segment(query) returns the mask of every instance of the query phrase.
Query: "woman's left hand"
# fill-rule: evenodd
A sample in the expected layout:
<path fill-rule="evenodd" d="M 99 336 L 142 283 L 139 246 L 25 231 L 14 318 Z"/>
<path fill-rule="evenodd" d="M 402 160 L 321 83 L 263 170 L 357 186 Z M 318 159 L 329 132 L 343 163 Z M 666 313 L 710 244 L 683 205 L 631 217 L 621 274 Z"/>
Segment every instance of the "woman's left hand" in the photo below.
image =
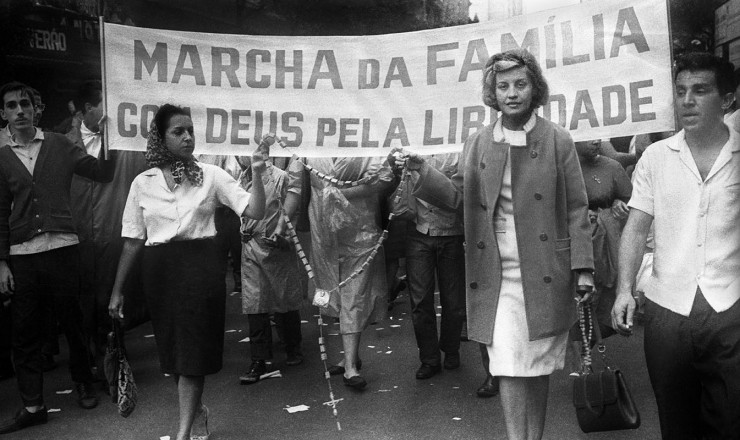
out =
<path fill-rule="evenodd" d="M 271 145 L 275 142 L 275 136 L 274 132 L 264 136 L 258 147 L 253 151 L 251 158 L 251 164 L 252 168 L 255 173 L 262 173 L 266 168 L 266 162 L 269 158 L 269 149 Z"/>
<path fill-rule="evenodd" d="M 588 303 L 592 298 L 594 291 L 594 283 L 593 274 L 589 271 L 578 271 L 577 284 L 577 291 L 576 301 L 580 303 Z"/>

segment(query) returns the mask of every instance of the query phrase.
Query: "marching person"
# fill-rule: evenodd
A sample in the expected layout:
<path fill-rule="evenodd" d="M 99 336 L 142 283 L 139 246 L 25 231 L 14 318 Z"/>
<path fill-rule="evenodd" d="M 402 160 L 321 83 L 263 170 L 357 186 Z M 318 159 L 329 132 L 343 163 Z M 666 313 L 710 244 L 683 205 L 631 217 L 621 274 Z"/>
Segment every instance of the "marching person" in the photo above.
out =
<path fill-rule="evenodd" d="M 586 192 L 575 148 L 570 136 L 562 127 L 536 116 L 535 109 L 547 102 L 548 86 L 535 57 L 525 50 L 511 50 L 491 57 L 486 64 L 483 83 L 484 103 L 501 112 L 500 119 L 467 138 L 458 172 L 450 179 L 428 164 L 421 156 L 411 153 L 406 161 L 408 168 L 419 173 L 415 196 L 433 205 L 456 209 L 463 205 L 465 221 L 468 338 L 487 344 L 491 376 L 499 378 L 501 399 L 508 439 L 541 439 L 544 429 L 550 373 L 564 367 L 568 330 L 576 320 L 573 298 L 576 284 L 593 286 L 593 259 Z"/>
<path fill-rule="evenodd" d="M 138 255 L 142 254 L 142 277 L 156 342 L 162 372 L 174 376 L 178 389 L 180 420 L 176 440 L 189 440 L 196 413 L 201 420 L 196 427 L 198 438 L 208 438 L 208 410 L 201 400 L 206 375 L 217 373 L 222 368 L 223 356 L 225 309 L 225 279 L 218 248 L 214 218 L 216 208 L 225 205 L 241 215 L 257 219 L 264 215 L 265 199 L 261 177 L 265 169 L 265 155 L 262 148 L 256 149 L 252 157 L 252 168 L 255 178 L 250 195 L 227 173 L 216 166 L 196 163 L 192 154 L 195 146 L 192 120 L 187 110 L 166 103 L 156 112 L 148 135 L 146 159 L 150 169 L 138 175 L 131 186 L 123 216 L 122 235 L 125 240 L 109 305 L 109 314 L 116 319 L 123 319 L 123 287 Z"/>
<path fill-rule="evenodd" d="M 243 384 L 252 384 L 258 382 L 267 369 L 266 361 L 272 359 L 272 328 L 269 315 L 273 313 L 287 352 L 286 366 L 295 366 L 304 362 L 301 347 L 302 337 L 300 311 L 306 289 L 306 274 L 298 259 L 295 248 L 288 237 L 288 227 L 282 214 L 288 215 L 294 225 L 300 203 L 302 166 L 297 160 L 292 160 L 287 171 L 282 170 L 268 161 L 262 180 L 266 196 L 265 218 L 258 220 L 245 218 L 240 229 L 243 243 L 241 253 L 241 276 L 242 312 L 247 314 L 249 326 L 249 339 L 252 362 L 248 371 L 239 381 Z M 251 174 L 247 168 L 240 178 L 240 184 L 248 191 L 252 184 Z"/>
<path fill-rule="evenodd" d="M 676 60 L 674 88 L 676 110 L 683 129 L 674 136 L 651 145 L 644 153 L 635 170 L 629 216 L 620 243 L 617 296 L 612 312 L 613 326 L 621 335 L 631 335 L 636 304 L 633 297 L 636 277 L 651 224 L 654 229 L 654 256 L 652 273 L 645 289 L 644 322 L 644 347 L 648 372 L 657 402 L 662 436 L 666 439 L 738 439 L 740 435 L 740 282 L 740 134 L 723 123 L 723 114 L 733 101 L 733 65 L 709 53 L 687 53 Z"/>
<path fill-rule="evenodd" d="M 0 114 L 8 123 L 10 138 L 0 148 L 0 293 L 11 298 L 13 360 L 23 406 L 12 419 L 0 424 L 0 435 L 47 422 L 47 409 L 44 405 L 43 391 L 42 348 L 46 332 L 45 308 L 51 302 L 56 317 L 64 330 L 70 349 L 70 370 L 78 395 L 78 404 L 87 410 L 97 406 L 98 400 L 92 384 L 92 375 L 81 326 L 81 312 L 79 300 L 79 265 L 78 238 L 72 218 L 69 188 L 73 175 L 78 174 L 100 181 L 111 181 L 114 161 L 101 161 L 77 148 L 62 135 L 46 132 L 34 126 L 35 99 L 31 89 L 20 82 L 10 82 L 0 88 L 3 105 Z"/>

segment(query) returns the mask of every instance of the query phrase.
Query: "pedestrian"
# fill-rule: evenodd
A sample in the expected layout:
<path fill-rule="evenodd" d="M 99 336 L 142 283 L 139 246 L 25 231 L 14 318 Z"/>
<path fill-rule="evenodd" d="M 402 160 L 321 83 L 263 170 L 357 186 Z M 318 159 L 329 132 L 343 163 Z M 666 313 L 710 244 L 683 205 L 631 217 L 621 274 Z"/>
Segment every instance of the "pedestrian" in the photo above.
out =
<path fill-rule="evenodd" d="M 123 319 L 123 287 L 138 255 L 142 254 L 142 278 L 158 351 L 161 371 L 174 376 L 178 389 L 180 416 L 177 440 L 190 439 L 196 413 L 200 421 L 196 427 L 198 437 L 208 438 L 208 410 L 201 400 L 206 375 L 217 373 L 222 368 L 225 312 L 225 278 L 215 234 L 214 215 L 216 207 L 224 205 L 250 218 L 261 218 L 264 214 L 264 190 L 260 179 L 265 167 L 262 148 L 256 149 L 252 157 L 252 169 L 256 178 L 251 195 L 245 191 L 224 171 L 213 165 L 196 163 L 192 155 L 195 145 L 192 120 L 187 110 L 165 103 L 158 110 L 150 127 L 147 143 L 146 159 L 150 169 L 138 175 L 132 183 L 123 216 L 122 235 L 125 239 L 108 311 L 114 319 Z"/>
<path fill-rule="evenodd" d="M 636 277 L 651 224 L 654 230 L 654 248 L 653 269 L 645 289 L 644 322 L 644 347 L 647 367 L 657 404 L 663 439 L 740 439 L 740 258 L 740 134 L 723 123 L 723 114 L 733 101 L 733 65 L 709 53 L 687 53 L 677 59 L 674 71 L 674 98 L 678 117 L 683 129 L 673 136 L 648 147 L 637 165 L 633 178 L 633 192 L 629 203 L 630 211 L 620 244 L 617 296 L 612 312 L 613 327 L 622 335 L 631 336 L 636 303 L 633 297 Z"/>
<path fill-rule="evenodd" d="M 136 151 L 116 151 L 115 171 L 112 182 L 102 183 L 78 175 L 73 178 L 71 188 L 71 205 L 73 217 L 80 241 L 80 298 L 83 314 L 83 327 L 89 352 L 99 380 L 104 380 L 102 361 L 105 353 L 106 337 L 111 328 L 107 309 L 123 244 L 121 236 L 122 216 L 129 189 L 134 178 L 147 168 L 144 155 Z M 81 109 L 81 121 L 79 126 L 73 126 L 65 136 L 81 150 L 95 157 L 99 154 L 104 144 L 104 135 L 102 89 L 101 81 L 89 81 L 82 84 L 75 95 L 76 106 Z M 139 283 L 130 283 L 127 288 L 139 290 Z M 129 319 L 134 317 L 133 310 L 129 310 Z"/>
<path fill-rule="evenodd" d="M 0 433 L 8 433 L 47 422 L 47 409 L 44 405 L 43 391 L 42 348 L 46 331 L 44 308 L 51 302 L 56 317 L 64 330 L 70 349 L 70 372 L 75 383 L 79 406 L 88 409 L 94 408 L 98 402 L 92 383 L 92 375 L 81 326 L 81 313 L 79 301 L 79 265 L 78 238 L 72 219 L 69 187 L 74 173 L 102 181 L 110 181 L 113 170 L 113 161 L 100 161 L 77 148 L 62 135 L 43 131 L 33 125 L 36 109 L 33 93 L 29 87 L 19 82 L 11 82 L 0 87 L 3 104 L 0 114 L 8 123 L 10 138 L 0 149 L 0 293 L 11 297 L 13 360 L 23 406 L 14 417 L 0 425 Z"/>
<path fill-rule="evenodd" d="M 502 113 L 496 122 L 483 128 L 467 139 L 458 171 L 451 179 L 427 164 L 420 156 L 411 153 L 406 161 L 408 167 L 420 173 L 414 196 L 435 205 L 455 209 L 463 205 L 465 221 L 468 338 L 486 344 L 490 357 L 490 374 L 498 377 L 508 439 L 539 439 L 543 435 L 550 373 L 563 368 L 569 329 L 576 320 L 573 298 L 575 284 L 593 286 L 593 259 L 586 192 L 574 145 L 567 130 L 537 116 L 534 110 L 547 102 L 548 87 L 535 57 L 525 50 L 512 50 L 494 55 L 486 63 L 483 84 L 484 102 Z"/>
<path fill-rule="evenodd" d="M 311 265 L 315 272 L 316 287 L 332 293 L 327 307 L 321 311 L 331 317 L 338 317 L 344 353 L 342 361 L 328 368 L 330 375 L 343 375 L 344 385 L 361 391 L 368 383 L 359 373 L 362 364 L 359 355 L 361 332 L 371 323 L 383 317 L 387 307 L 387 288 L 384 257 L 382 246 L 373 253 L 381 235 L 379 194 L 387 188 L 392 180 L 392 170 L 379 158 L 349 157 L 331 158 L 311 158 L 308 163 L 317 171 L 343 181 L 363 181 L 359 185 L 339 188 L 333 183 L 310 172 L 311 195 L 309 207 L 309 216 L 311 228 Z M 373 262 L 363 266 L 370 257 Z M 362 269 L 358 276 L 350 276 Z"/>
<path fill-rule="evenodd" d="M 417 200 L 415 220 L 408 222 L 406 233 L 406 257 L 407 277 L 413 324 L 421 365 L 416 372 L 416 379 L 423 380 L 428 379 L 440 372 L 443 366 L 449 371 L 460 367 L 460 337 L 465 318 L 465 268 L 463 244 L 463 224 L 461 211 L 432 205 L 422 200 Z M 459 153 L 428 155 L 425 163 L 451 178 L 458 171 Z M 438 286 L 439 290 L 441 320 L 439 332 L 437 328 L 437 310 L 435 306 L 435 291 Z M 388 162 L 395 163 L 391 154 Z M 441 358 L 441 352 L 445 353 L 444 362 Z"/>
<path fill-rule="evenodd" d="M 241 260 L 241 278 L 242 313 L 247 314 L 249 326 L 249 339 L 252 362 L 247 373 L 239 379 L 242 384 L 252 384 L 258 382 L 263 374 L 267 373 L 266 361 L 272 359 L 272 330 L 270 315 L 273 315 L 287 353 L 286 365 L 295 366 L 304 362 L 301 347 L 302 336 L 300 312 L 307 286 L 306 272 L 299 262 L 296 250 L 289 238 L 287 225 L 283 215 L 289 216 L 295 223 L 300 203 L 303 166 L 295 159 L 290 164 L 288 170 L 284 171 L 269 162 L 262 176 L 266 199 L 265 217 L 261 220 L 243 219 L 241 234 L 243 242 Z M 251 173 L 243 172 L 239 182 L 247 191 L 252 185 Z"/>

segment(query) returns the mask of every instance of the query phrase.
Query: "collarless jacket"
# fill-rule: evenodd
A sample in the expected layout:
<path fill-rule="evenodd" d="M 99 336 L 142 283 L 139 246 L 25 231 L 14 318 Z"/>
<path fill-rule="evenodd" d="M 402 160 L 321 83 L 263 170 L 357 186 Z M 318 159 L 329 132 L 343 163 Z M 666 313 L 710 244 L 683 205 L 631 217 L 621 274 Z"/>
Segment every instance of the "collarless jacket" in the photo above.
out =
<path fill-rule="evenodd" d="M 593 269 L 593 257 L 586 191 L 573 140 L 564 128 L 538 117 L 535 126 L 527 135 L 527 146 L 510 148 L 513 207 L 529 335 L 529 340 L 541 339 L 562 333 L 570 328 L 576 320 L 574 301 L 575 281 L 572 269 Z M 466 278 L 468 335 L 471 339 L 487 344 L 491 344 L 502 275 L 501 263 L 494 226 L 495 209 L 501 188 L 509 143 L 494 142 L 492 124 L 475 133 L 466 141 L 459 171 L 450 179 L 425 164 L 420 170 L 420 177 L 414 192 L 415 196 L 437 206 L 464 210 L 466 247 Z"/>

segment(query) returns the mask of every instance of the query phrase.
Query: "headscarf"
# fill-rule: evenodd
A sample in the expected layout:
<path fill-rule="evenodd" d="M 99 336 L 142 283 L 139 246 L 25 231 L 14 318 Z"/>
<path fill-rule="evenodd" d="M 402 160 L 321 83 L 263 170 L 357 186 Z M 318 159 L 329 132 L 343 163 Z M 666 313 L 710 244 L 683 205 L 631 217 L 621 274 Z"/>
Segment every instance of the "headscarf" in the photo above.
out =
<path fill-rule="evenodd" d="M 147 142 L 147 149 L 145 155 L 146 162 L 149 167 L 160 167 L 165 165 L 169 165 L 176 184 L 181 184 L 184 177 L 195 186 L 201 186 L 203 182 L 203 170 L 192 155 L 189 159 L 185 160 L 174 155 L 166 146 L 153 120 L 149 130 Z"/>

